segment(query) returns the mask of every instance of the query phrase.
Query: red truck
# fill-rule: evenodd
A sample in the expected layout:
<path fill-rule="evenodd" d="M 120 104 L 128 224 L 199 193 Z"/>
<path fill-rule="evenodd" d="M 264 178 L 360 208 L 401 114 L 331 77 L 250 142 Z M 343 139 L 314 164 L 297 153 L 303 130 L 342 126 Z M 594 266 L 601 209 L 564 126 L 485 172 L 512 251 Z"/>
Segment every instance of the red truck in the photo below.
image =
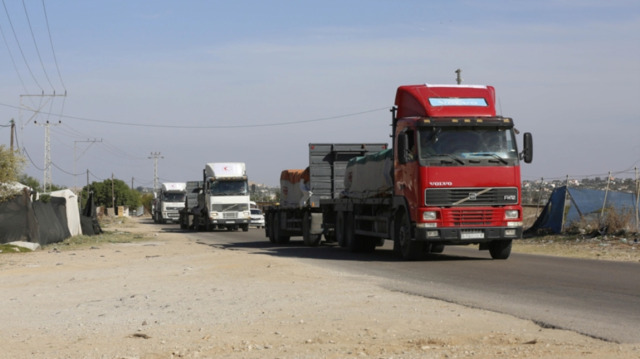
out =
<path fill-rule="evenodd" d="M 371 251 L 388 239 L 393 241 L 394 252 L 404 260 L 416 260 L 429 253 L 441 253 L 447 245 L 461 245 L 478 244 L 480 250 L 488 250 L 493 259 L 507 259 L 511 253 L 512 240 L 521 238 L 523 227 L 521 196 L 520 161 L 530 163 L 533 155 L 532 135 L 528 132 L 523 135 L 523 150 L 519 153 L 513 119 L 495 114 L 495 89 L 491 86 L 449 85 L 411 85 L 398 87 L 392 113 L 393 149 L 350 159 L 343 176 L 344 188 L 339 196 L 319 199 L 319 210 L 323 215 L 307 216 L 307 244 L 316 245 L 321 232 L 327 241 L 334 241 L 353 251 Z M 276 223 L 272 220 L 267 226 L 266 234 L 275 242 L 281 242 L 282 231 L 277 228 L 282 222 Z M 274 209 L 269 217 L 276 218 L 278 211 Z"/>

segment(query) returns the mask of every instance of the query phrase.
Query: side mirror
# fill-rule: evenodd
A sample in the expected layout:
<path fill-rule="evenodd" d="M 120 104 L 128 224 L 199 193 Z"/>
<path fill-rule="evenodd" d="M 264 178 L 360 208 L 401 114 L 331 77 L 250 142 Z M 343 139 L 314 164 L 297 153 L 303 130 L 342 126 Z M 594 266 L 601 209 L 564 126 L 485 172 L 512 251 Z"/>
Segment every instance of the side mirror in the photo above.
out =
<path fill-rule="evenodd" d="M 533 151 L 532 134 L 528 132 L 524 134 L 524 138 L 523 136 L 524 143 L 524 147 L 522 155 L 523 160 L 527 163 L 531 163 L 533 158 Z"/>
<path fill-rule="evenodd" d="M 408 145 L 408 138 L 406 133 L 403 133 L 398 136 L 397 143 L 397 150 L 398 162 L 401 164 L 406 164 L 408 161 L 407 151 Z"/>

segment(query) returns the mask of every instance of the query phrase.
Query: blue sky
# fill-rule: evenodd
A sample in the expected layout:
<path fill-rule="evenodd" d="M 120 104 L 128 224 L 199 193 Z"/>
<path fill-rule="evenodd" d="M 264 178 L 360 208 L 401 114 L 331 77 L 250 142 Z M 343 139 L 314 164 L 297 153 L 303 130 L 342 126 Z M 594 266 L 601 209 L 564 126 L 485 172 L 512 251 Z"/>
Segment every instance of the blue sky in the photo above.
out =
<path fill-rule="evenodd" d="M 637 1 L 449 1 L 445 2 L 364 0 L 340 1 L 45 1 L 46 19 L 41 1 L 5 0 L 0 12 L 0 126 L 16 119 L 20 148 L 25 148 L 32 161 L 25 172 L 41 181 L 44 156 L 44 127 L 33 124 L 32 113 L 19 107 L 43 107 L 35 122 L 63 122 L 51 128 L 52 182 L 59 185 L 85 184 L 87 168 L 92 182 L 115 177 L 140 187 L 153 184 L 153 152 L 161 152 L 157 170 L 161 181 L 182 181 L 200 179 L 205 162 L 244 161 L 251 181 L 277 186 L 281 169 L 306 167 L 308 142 L 390 142 L 390 109 L 398 85 L 455 82 L 455 70 L 461 67 L 464 83 L 495 85 L 501 114 L 513 117 L 520 132 L 533 132 L 535 148 L 534 163 L 522 166 L 523 179 L 581 177 L 621 172 L 619 176 L 633 176 L 633 168 L 640 165 L 640 6 Z M 0 128 L 0 144 L 8 145 L 10 133 L 7 127 Z M 26 94 L 63 94 L 67 97 L 20 97 Z"/>

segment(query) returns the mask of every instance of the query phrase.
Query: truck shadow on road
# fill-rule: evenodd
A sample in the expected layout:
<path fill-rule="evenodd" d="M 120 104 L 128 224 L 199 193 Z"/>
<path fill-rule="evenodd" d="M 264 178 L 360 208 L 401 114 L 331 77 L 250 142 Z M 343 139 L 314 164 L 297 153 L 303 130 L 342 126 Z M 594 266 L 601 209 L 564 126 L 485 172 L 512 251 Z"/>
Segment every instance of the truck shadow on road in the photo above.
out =
<path fill-rule="evenodd" d="M 347 248 L 342 248 L 337 245 L 327 244 L 323 244 L 317 247 L 310 247 L 306 246 L 301 242 L 292 242 L 287 244 L 277 245 L 268 242 L 261 241 L 257 242 L 251 242 L 219 243 L 215 244 L 200 242 L 199 243 L 222 249 L 231 250 L 241 250 L 259 254 L 266 254 L 279 257 L 300 258 L 324 260 L 347 261 L 376 262 L 402 262 L 403 260 L 395 256 L 391 247 L 381 247 L 372 252 L 350 252 Z M 411 262 L 430 262 L 453 261 L 475 261 L 492 260 L 488 258 L 470 256 L 466 256 L 455 254 L 447 254 L 445 248 L 445 253 L 439 254 L 427 254 L 421 259 Z"/>

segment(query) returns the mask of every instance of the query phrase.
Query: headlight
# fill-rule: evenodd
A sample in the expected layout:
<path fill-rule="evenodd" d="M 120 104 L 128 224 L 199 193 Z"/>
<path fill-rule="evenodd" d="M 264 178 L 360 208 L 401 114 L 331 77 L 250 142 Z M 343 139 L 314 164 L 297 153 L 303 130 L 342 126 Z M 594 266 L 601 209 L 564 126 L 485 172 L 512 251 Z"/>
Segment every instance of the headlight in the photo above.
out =
<path fill-rule="evenodd" d="M 505 213 L 505 219 L 518 219 L 519 217 L 519 211 L 517 210 L 506 210 Z"/>
<path fill-rule="evenodd" d="M 425 211 L 424 213 L 423 211 L 422 218 L 424 220 L 436 220 L 437 218 L 437 213 L 434 211 Z"/>

